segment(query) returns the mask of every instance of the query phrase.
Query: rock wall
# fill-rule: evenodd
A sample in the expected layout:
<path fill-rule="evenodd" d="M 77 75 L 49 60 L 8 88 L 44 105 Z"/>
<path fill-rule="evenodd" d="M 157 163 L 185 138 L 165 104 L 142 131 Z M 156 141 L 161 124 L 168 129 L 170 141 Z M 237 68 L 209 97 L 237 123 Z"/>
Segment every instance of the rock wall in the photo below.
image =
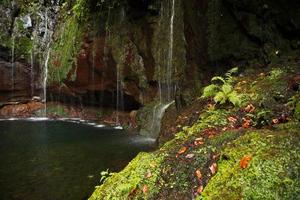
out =
<path fill-rule="evenodd" d="M 34 95 L 41 96 L 42 77 L 45 66 L 45 58 L 48 51 L 50 56 L 48 67 L 48 100 L 62 101 L 68 103 L 101 106 L 129 110 L 137 109 L 154 101 L 158 95 L 159 85 L 168 82 L 163 78 L 169 73 L 171 77 L 170 83 L 174 88 L 175 98 L 183 99 L 183 103 L 200 94 L 201 88 L 214 74 L 225 71 L 233 66 L 262 66 L 271 62 L 279 62 L 282 58 L 287 56 L 291 59 L 299 59 L 300 38 L 299 3 L 295 0 L 287 2 L 280 0 L 264 0 L 257 2 L 248 1 L 222 0 L 203 1 L 191 0 L 175 0 L 174 8 L 173 41 L 173 59 L 169 60 L 170 50 L 170 21 L 172 13 L 172 0 L 124 0 L 120 1 L 110 0 L 101 1 L 93 0 L 85 1 L 31 2 L 29 7 L 24 0 L 9 2 L 5 1 L 1 3 L 1 34 L 0 57 L 2 61 L 0 65 L 3 77 L 0 81 L 0 93 L 11 97 L 16 93 L 8 79 L 12 73 L 8 63 L 19 62 L 15 76 L 15 85 L 28 97 Z M 167 71 L 168 65 L 172 65 L 172 72 Z M 1 101 L 10 100 L 1 95 Z"/>

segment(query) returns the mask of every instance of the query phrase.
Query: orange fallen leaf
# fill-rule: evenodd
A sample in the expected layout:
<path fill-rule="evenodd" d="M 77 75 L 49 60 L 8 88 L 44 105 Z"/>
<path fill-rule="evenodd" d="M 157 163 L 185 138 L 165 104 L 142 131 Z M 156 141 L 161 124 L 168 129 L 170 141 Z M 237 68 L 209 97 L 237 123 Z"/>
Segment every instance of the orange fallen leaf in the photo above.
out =
<path fill-rule="evenodd" d="M 187 151 L 187 147 L 183 146 L 185 147 L 181 147 L 179 151 L 177 153 L 176 157 L 177 157 L 182 154 L 186 152 Z"/>
<path fill-rule="evenodd" d="M 251 155 L 247 155 L 243 157 L 240 161 L 240 167 L 243 169 L 247 168 L 249 164 L 249 162 L 252 158 L 252 156 Z"/>
<path fill-rule="evenodd" d="M 228 116 L 227 120 L 232 123 L 236 123 L 237 122 L 237 118 L 235 117 L 231 117 L 233 116 L 229 117 Z"/>
<path fill-rule="evenodd" d="M 274 124 L 278 124 L 279 122 L 279 120 L 277 119 L 272 119 L 272 123 Z"/>
<path fill-rule="evenodd" d="M 201 172 L 198 168 L 195 172 L 196 177 L 200 180 L 202 177 L 202 176 Z"/>
<path fill-rule="evenodd" d="M 251 124 L 251 119 L 243 118 L 243 122 L 242 127 L 245 128 L 249 128 Z"/>
<path fill-rule="evenodd" d="M 144 185 L 142 190 L 144 194 L 148 192 L 148 186 L 146 185 Z"/>
<path fill-rule="evenodd" d="M 204 141 L 202 137 L 198 138 L 196 138 L 194 142 L 195 147 L 196 146 L 204 144 Z"/>
<path fill-rule="evenodd" d="M 204 188 L 203 187 L 202 185 L 198 187 L 197 190 L 197 194 L 201 194 L 202 193 Z"/>
<path fill-rule="evenodd" d="M 249 106 L 248 104 L 244 110 L 245 112 L 250 113 L 254 112 L 255 108 L 253 105 L 254 104 L 249 104 Z"/>
<path fill-rule="evenodd" d="M 216 172 L 217 170 L 217 164 L 215 163 L 213 163 L 209 168 L 213 176 Z"/>

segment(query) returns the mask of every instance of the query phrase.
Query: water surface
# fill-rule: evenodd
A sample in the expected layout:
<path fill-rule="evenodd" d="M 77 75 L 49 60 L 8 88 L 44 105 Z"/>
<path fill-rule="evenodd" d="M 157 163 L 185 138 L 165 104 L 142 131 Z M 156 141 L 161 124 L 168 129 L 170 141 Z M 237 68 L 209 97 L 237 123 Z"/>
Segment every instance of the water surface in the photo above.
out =
<path fill-rule="evenodd" d="M 76 200 L 87 199 L 93 191 L 95 185 L 99 185 L 100 176 L 100 172 L 107 169 L 111 171 L 120 171 L 139 151 L 148 151 L 154 146 L 151 142 L 145 138 L 127 134 L 122 130 L 110 128 L 98 128 L 84 124 L 61 121 L 0 121 L 0 200 Z"/>

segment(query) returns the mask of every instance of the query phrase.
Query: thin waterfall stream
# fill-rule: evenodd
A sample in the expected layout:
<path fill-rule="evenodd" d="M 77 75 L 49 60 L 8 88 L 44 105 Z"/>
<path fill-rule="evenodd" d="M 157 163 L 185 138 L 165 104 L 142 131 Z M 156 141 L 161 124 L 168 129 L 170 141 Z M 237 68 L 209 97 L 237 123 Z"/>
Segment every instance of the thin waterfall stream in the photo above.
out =
<path fill-rule="evenodd" d="M 173 80 L 172 82 L 174 68 L 173 65 L 173 57 L 174 35 L 174 26 L 175 10 L 175 6 L 176 0 L 170 0 L 171 7 L 170 5 L 171 10 L 170 14 L 169 39 L 167 56 L 166 71 L 162 72 L 162 67 L 158 64 L 158 70 L 160 74 L 158 80 L 158 96 L 159 100 L 157 104 L 153 107 L 152 116 L 152 121 L 145 131 L 143 130 L 140 134 L 147 135 L 152 138 L 158 138 L 161 128 L 161 122 L 163 118 L 165 111 L 175 102 L 173 99 L 174 95 L 174 91 Z M 164 16 L 166 11 L 162 7 L 162 12 Z"/>

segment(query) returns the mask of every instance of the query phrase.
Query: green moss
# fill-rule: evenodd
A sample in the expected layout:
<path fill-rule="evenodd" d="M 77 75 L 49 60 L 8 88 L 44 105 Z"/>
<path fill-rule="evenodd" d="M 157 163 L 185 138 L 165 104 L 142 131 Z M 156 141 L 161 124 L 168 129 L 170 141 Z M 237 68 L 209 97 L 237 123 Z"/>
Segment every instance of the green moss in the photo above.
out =
<path fill-rule="evenodd" d="M 131 198 L 130 197 L 131 194 L 135 195 L 139 195 L 145 198 L 150 198 L 152 192 L 157 190 L 155 183 L 161 168 L 160 167 L 161 162 L 164 156 L 163 154 L 151 153 L 140 153 L 134 160 L 130 162 L 128 166 L 121 172 L 113 175 L 105 180 L 103 185 L 97 187 L 94 193 L 90 198 L 90 200 L 118 200 Z M 147 186 L 148 190 L 147 190 L 146 194 L 141 193 L 144 186 Z M 150 177 L 146 178 L 147 173 L 152 175 Z"/>
<path fill-rule="evenodd" d="M 218 163 L 218 173 L 211 180 L 205 188 L 203 195 L 203 199 L 245 199 L 296 199 L 300 193 L 300 182 L 297 175 L 300 171 L 299 140 L 299 133 L 293 133 L 292 130 L 299 129 L 299 124 L 294 124 L 287 130 L 272 131 L 264 130 L 249 132 L 232 143 L 225 146 L 222 151 L 221 159 Z M 249 167 L 245 169 L 240 168 L 240 160 L 246 155 L 251 155 L 253 159 L 249 161 Z"/>
<path fill-rule="evenodd" d="M 69 116 L 67 111 L 66 110 L 64 106 L 60 105 L 51 105 L 47 106 L 47 115 L 61 117 L 67 117 Z"/>
<path fill-rule="evenodd" d="M 298 120 L 300 120 L 300 102 L 299 100 L 296 104 L 294 114 L 294 118 Z"/>
<path fill-rule="evenodd" d="M 84 29 L 84 25 L 79 23 L 75 16 L 70 16 L 72 17 L 67 18 L 65 22 L 59 26 L 59 29 L 56 33 L 56 38 L 51 48 L 51 53 L 49 65 L 48 84 L 50 84 L 53 82 L 61 82 L 67 78 L 74 65 L 76 62 L 78 51 L 80 50 L 83 31 Z M 74 80 L 76 72 L 73 72 L 72 77 Z"/>

